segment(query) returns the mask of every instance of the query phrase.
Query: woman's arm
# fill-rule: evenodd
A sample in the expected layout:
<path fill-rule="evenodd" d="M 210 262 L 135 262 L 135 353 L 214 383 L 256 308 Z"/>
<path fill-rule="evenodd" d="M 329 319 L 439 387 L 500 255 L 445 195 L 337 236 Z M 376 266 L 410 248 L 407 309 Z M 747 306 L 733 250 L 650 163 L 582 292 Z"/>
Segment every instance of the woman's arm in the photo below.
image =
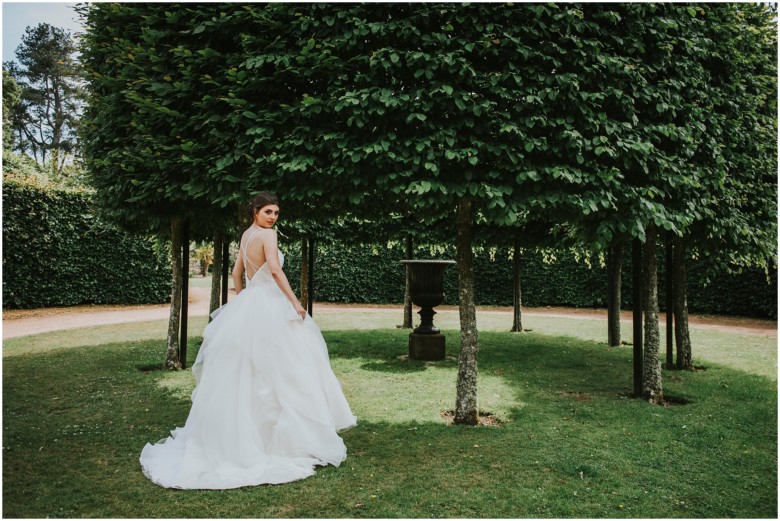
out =
<path fill-rule="evenodd" d="M 264 250 L 266 262 L 276 283 L 293 305 L 297 313 L 304 319 L 307 312 L 302 306 L 293 291 L 286 276 L 283 271 L 279 262 L 278 255 L 278 248 L 276 231 L 272 230 L 267 236 L 264 242 Z"/>
<path fill-rule="evenodd" d="M 232 276 L 234 284 L 235 291 L 237 296 L 243 289 L 244 285 L 243 277 L 244 269 L 243 256 L 240 248 L 237 257 L 236 262 L 232 271 Z M 218 276 L 215 273 L 214 276 Z"/>

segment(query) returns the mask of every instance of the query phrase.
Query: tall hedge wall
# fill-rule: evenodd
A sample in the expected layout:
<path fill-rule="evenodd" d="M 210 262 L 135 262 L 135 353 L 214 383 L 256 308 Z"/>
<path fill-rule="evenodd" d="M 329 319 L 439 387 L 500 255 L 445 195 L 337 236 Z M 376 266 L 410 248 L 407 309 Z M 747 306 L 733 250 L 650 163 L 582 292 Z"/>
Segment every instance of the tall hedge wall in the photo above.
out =
<path fill-rule="evenodd" d="M 404 257 L 401 246 L 389 249 L 384 246 L 359 246 L 344 244 L 318 246 L 316 262 L 316 300 L 331 302 L 398 303 L 403 299 L 404 271 L 399 261 Z M 567 251 L 556 251 L 553 259 L 536 250 L 525 250 L 522 260 L 522 296 L 524 305 L 532 307 L 546 306 L 595 307 L 606 308 L 606 269 L 595 263 L 590 267 Z M 777 318 L 777 272 L 771 272 L 769 284 L 763 271 L 758 269 L 745 270 L 742 274 L 722 274 L 708 284 L 704 282 L 704 270 L 694 261 L 689 268 L 689 310 L 694 313 L 717 314 Z M 486 251 L 474 255 L 476 305 L 512 305 L 512 263 L 509 249 L 500 249 L 492 255 Z M 300 265 L 300 250 L 297 244 L 281 245 L 286 255 L 286 271 L 294 289 L 298 292 Z M 631 254 L 624 253 L 622 296 L 625 309 L 631 307 Z M 457 305 L 457 278 L 455 269 L 449 268 L 445 274 L 445 304 Z M 431 256 L 430 248 L 417 248 L 414 258 L 455 258 L 453 247 Z M 664 302 L 664 264 L 660 261 L 661 306 Z"/>
<path fill-rule="evenodd" d="M 170 296 L 170 282 L 169 253 L 157 247 L 155 239 L 132 237 L 100 221 L 92 212 L 89 193 L 83 190 L 65 188 L 41 183 L 32 179 L 3 176 L 3 308 L 29 308 L 86 304 L 134 304 L 167 302 Z"/>
<path fill-rule="evenodd" d="M 170 295 L 169 253 L 158 247 L 153 239 L 132 237 L 102 222 L 92 214 L 89 192 L 43 184 L 33 179 L 3 176 L 3 308 L 27 308 L 84 304 L 134 304 L 167 302 Z M 316 262 L 316 300 L 332 302 L 399 303 L 403 297 L 402 247 L 368 246 L 338 243 L 319 246 Z M 522 274 L 523 304 L 530 307 L 549 306 L 606 307 L 606 272 L 595 262 L 591 268 L 565 251 L 556 252 L 553 260 L 537 250 L 526 250 L 523 255 Z M 722 274 L 706 285 L 704 267 L 694 262 L 689 266 L 689 305 L 691 312 L 777 318 L 777 272 L 771 272 L 769 284 L 763 271 L 754 269 L 738 274 Z M 474 260 L 476 300 L 477 305 L 512 305 L 512 263 L 508 249 L 499 249 L 492 254 L 486 251 L 477 253 Z M 287 261 L 286 269 L 294 289 L 299 290 L 300 251 L 298 243 L 289 242 L 282 245 Z M 445 278 L 446 304 L 457 304 L 457 285 L 456 270 L 449 268 Z M 624 256 L 623 306 L 631 306 L 630 254 Z M 432 254 L 428 246 L 415 250 L 415 258 L 455 258 L 454 247 Z M 663 262 L 661 266 L 661 302 L 663 306 Z"/>

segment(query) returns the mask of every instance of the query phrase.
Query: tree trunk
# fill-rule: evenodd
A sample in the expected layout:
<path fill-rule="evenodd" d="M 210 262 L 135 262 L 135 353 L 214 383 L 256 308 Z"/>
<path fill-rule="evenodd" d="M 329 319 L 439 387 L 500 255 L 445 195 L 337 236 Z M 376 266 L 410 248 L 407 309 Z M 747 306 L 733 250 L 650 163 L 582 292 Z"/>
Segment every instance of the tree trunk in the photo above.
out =
<path fill-rule="evenodd" d="M 301 240 L 301 261 L 300 284 L 300 288 L 301 296 L 300 300 L 301 304 L 304 309 L 308 309 L 308 239 L 304 237 Z"/>
<path fill-rule="evenodd" d="M 665 268 L 666 290 L 665 294 L 666 334 L 666 360 L 665 367 L 670 370 L 675 369 L 673 357 L 674 329 L 674 301 L 675 297 L 674 282 L 674 267 L 673 260 L 674 246 L 673 235 L 671 231 L 665 232 L 665 260 L 666 264 Z"/>
<path fill-rule="evenodd" d="M 456 223 L 457 229 L 456 253 L 459 284 L 459 306 L 461 337 L 461 348 L 457 380 L 457 391 L 454 423 L 459 424 L 474 425 L 478 424 L 477 391 L 477 367 L 478 337 L 474 299 L 472 259 L 472 231 L 474 215 L 473 202 L 470 198 L 464 197 L 458 203 L 458 210 Z"/>
<path fill-rule="evenodd" d="M 618 347 L 622 345 L 620 320 L 621 304 L 622 260 L 622 246 L 618 241 L 614 241 L 607 251 L 607 259 L 608 293 L 607 299 L 608 307 L 608 345 L 612 347 Z"/>
<path fill-rule="evenodd" d="M 55 80 L 51 86 L 51 91 L 53 98 L 53 114 L 51 114 L 47 108 L 47 120 L 52 130 L 50 146 L 51 148 L 51 155 L 50 166 L 52 174 L 56 180 L 59 176 L 60 172 L 59 166 L 60 160 L 60 152 L 62 129 L 62 103 L 60 97 L 59 87 Z"/>
<path fill-rule="evenodd" d="M 678 239 L 675 244 L 673 265 L 675 293 L 674 306 L 676 347 L 677 351 L 677 356 L 676 365 L 678 369 L 693 370 L 692 359 L 692 348 L 688 324 L 687 290 L 686 288 L 687 280 L 686 253 L 684 242 Z"/>
<path fill-rule="evenodd" d="M 662 379 L 660 353 L 660 338 L 657 263 L 657 230 L 653 222 L 647 225 L 644 258 L 645 296 L 645 312 L 643 378 L 643 398 L 654 404 L 660 404 L 663 400 Z"/>
<path fill-rule="evenodd" d="M 643 279 L 642 244 L 639 239 L 635 238 L 632 242 L 632 309 L 633 348 L 632 352 L 633 358 L 633 395 L 636 399 L 642 396 L 643 386 L 643 334 L 642 327 L 643 305 L 644 301 L 643 294 Z"/>
<path fill-rule="evenodd" d="M 223 257 L 223 235 L 222 231 L 216 231 L 213 238 L 214 244 L 214 255 L 212 267 L 212 275 L 210 299 L 209 310 L 209 315 L 215 311 L 220 306 L 221 286 L 221 280 Z M 209 323 L 212 319 L 209 316 Z"/>
<path fill-rule="evenodd" d="M 521 269 L 521 239 L 515 236 L 513 247 L 513 324 L 511 332 L 523 332 L 522 321 L 522 314 Z"/>
<path fill-rule="evenodd" d="M 228 300 L 229 285 L 228 280 L 230 256 L 230 241 L 225 240 L 223 243 L 222 264 L 222 282 L 221 303 L 226 304 Z"/>
<path fill-rule="evenodd" d="M 182 251 L 181 268 L 182 272 L 181 289 L 180 335 L 179 354 L 179 360 L 181 369 L 186 369 L 187 365 L 188 329 L 188 305 L 189 271 L 189 230 L 190 224 L 189 220 L 185 220 L 182 225 L 181 236 Z"/>
<path fill-rule="evenodd" d="M 316 240 L 310 237 L 308 245 L 307 287 L 308 288 L 307 295 L 307 310 L 309 315 L 313 317 L 313 305 L 316 297 L 314 290 L 314 274 L 316 250 Z"/>
<path fill-rule="evenodd" d="M 412 317 L 413 319 L 413 308 L 410 293 L 410 269 L 408 265 L 405 268 L 405 283 L 404 306 L 404 316 L 402 328 L 411 329 L 413 326 Z M 411 260 L 413 256 L 413 240 L 411 236 L 407 236 L 405 246 L 405 260 Z"/>
<path fill-rule="evenodd" d="M 181 368 L 179 357 L 179 342 L 181 307 L 182 279 L 182 241 L 181 241 L 183 221 L 178 217 L 171 218 L 171 240 L 172 246 L 171 257 L 172 279 L 172 290 L 166 352 L 164 365 L 166 369 L 177 370 Z"/>

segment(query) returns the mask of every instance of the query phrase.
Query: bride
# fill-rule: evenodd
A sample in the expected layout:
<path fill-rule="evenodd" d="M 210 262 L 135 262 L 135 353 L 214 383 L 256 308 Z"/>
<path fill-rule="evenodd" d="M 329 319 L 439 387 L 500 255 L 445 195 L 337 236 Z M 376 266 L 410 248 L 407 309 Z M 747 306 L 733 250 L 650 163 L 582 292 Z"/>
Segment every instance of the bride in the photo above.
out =
<path fill-rule="evenodd" d="M 314 466 L 331 464 L 337 466 L 346 459 L 346 446 L 336 432 L 354 426 L 356 422 L 330 365 L 326 345 L 318 327 L 298 301 L 282 269 L 284 257 L 278 250 L 276 233 L 272 228 L 279 215 L 278 199 L 273 194 L 259 193 L 251 204 L 253 223 L 243 234 L 233 274 L 237 296 L 213 314 L 214 320 L 205 328 L 203 342 L 192 369 L 196 381 L 190 413 L 184 426 L 173 430 L 169 438 L 144 447 L 140 457 L 143 472 L 153 482 L 164 487 L 187 489 L 226 489 L 252 485 L 290 482 L 314 475 Z M 242 290 L 244 271 L 248 286 Z"/>

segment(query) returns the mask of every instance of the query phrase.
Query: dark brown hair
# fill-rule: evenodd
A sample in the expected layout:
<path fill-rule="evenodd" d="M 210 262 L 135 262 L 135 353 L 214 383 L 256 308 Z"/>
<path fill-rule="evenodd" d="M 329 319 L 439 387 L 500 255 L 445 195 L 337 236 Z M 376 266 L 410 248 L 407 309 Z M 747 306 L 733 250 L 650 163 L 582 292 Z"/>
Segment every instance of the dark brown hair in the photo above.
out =
<path fill-rule="evenodd" d="M 260 192 L 254 196 L 251 203 L 247 208 L 249 217 L 251 221 L 254 221 L 254 210 L 261 208 L 268 205 L 275 205 L 279 206 L 279 201 L 276 195 L 272 193 L 266 192 Z"/>

